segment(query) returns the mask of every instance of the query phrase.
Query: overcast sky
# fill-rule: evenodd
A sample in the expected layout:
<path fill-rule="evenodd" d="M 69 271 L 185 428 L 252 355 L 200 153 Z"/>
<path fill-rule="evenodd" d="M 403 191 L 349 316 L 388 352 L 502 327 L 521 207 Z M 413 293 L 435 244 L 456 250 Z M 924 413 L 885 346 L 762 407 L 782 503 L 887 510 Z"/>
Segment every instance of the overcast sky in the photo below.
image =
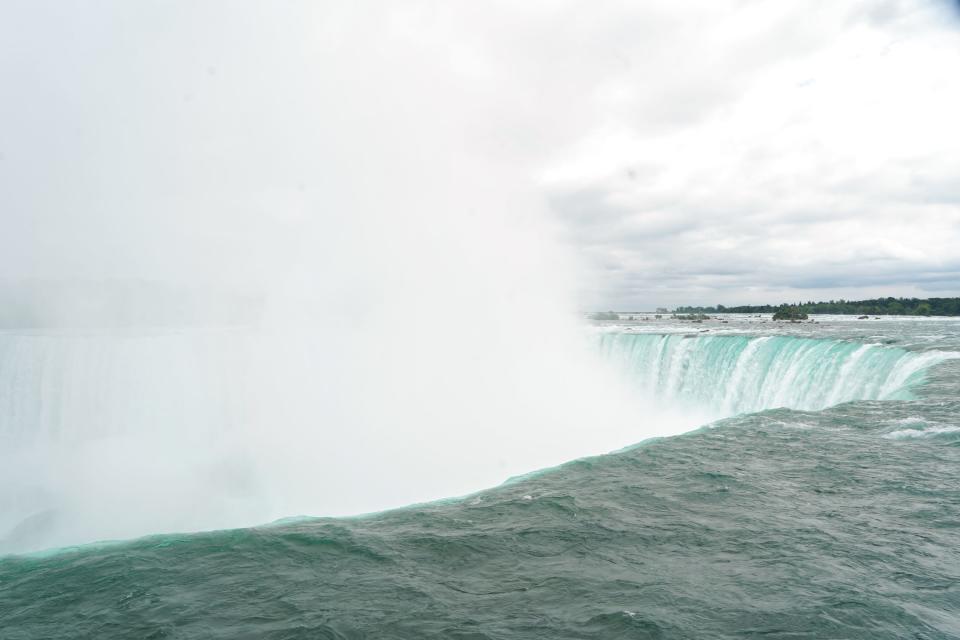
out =
<path fill-rule="evenodd" d="M 581 308 L 645 309 L 682 304 L 728 304 L 886 295 L 960 296 L 960 10 L 948 0 L 789 0 L 445 2 L 58 2 L 0 0 L 0 280 L 128 277 L 160 280 L 269 281 L 314 254 L 330 285 L 342 271 L 362 271 L 344 282 L 351 289 L 413 263 L 408 275 L 423 280 L 438 272 L 487 273 L 484 264 L 507 263 L 497 277 L 464 284 L 514 287 L 528 248 L 540 269 L 563 271 Z M 456 287 L 450 275 L 428 290 L 440 296 Z"/>
<path fill-rule="evenodd" d="M 907 0 L 858 2 L 765 2 L 703 3 L 693 12 L 686 3 L 669 3 L 662 13 L 650 8 L 628 12 L 639 24 L 661 21 L 651 36 L 631 36 L 627 16 L 611 18 L 607 33 L 591 35 L 624 65 L 592 87 L 596 116 L 586 132 L 543 172 L 543 183 L 557 212 L 570 226 L 580 248 L 605 276 L 597 298 L 615 307 L 643 306 L 644 301 L 731 303 L 905 295 L 936 296 L 960 295 L 960 72 L 960 22 L 952 4 Z"/>

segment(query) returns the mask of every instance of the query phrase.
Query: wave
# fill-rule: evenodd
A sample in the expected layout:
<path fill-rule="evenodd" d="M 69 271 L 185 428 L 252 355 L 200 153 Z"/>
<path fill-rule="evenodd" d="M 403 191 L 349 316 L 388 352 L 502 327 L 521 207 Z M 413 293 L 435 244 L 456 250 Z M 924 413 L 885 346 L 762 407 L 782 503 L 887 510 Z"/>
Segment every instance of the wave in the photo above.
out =
<path fill-rule="evenodd" d="M 914 416 L 896 421 L 894 426 L 899 427 L 881 436 L 886 439 L 897 440 L 930 439 L 947 436 L 954 437 L 950 434 L 960 434 L 960 426 L 935 421 Z"/>

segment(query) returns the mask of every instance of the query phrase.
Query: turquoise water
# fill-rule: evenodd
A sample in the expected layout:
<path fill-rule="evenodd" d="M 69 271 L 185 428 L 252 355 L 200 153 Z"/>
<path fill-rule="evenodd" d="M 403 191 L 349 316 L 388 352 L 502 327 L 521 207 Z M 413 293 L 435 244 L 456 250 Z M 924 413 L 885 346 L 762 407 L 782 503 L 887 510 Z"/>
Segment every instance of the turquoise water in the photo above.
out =
<path fill-rule="evenodd" d="M 613 454 L 580 460 L 462 499 L 405 508 L 362 518 L 306 519 L 267 526 L 203 533 L 169 535 L 0 559 L 0 638 L 839 638 L 960 638 L 960 359 L 960 324 L 950 322 L 825 320 L 818 325 L 778 326 L 742 318 L 700 325 L 647 321 L 601 327 L 595 337 L 597 347 L 641 392 L 729 417 L 688 434 L 655 440 Z"/>
<path fill-rule="evenodd" d="M 636 387 L 650 395 L 685 405 L 695 405 L 723 415 L 732 415 L 776 407 L 819 409 L 856 399 L 909 399 L 913 388 L 920 383 L 929 367 L 951 356 L 947 351 L 917 352 L 882 344 L 867 344 L 845 340 L 783 336 L 757 336 L 620 333 L 603 333 L 598 337 L 600 350 L 608 359 L 619 362 Z"/>

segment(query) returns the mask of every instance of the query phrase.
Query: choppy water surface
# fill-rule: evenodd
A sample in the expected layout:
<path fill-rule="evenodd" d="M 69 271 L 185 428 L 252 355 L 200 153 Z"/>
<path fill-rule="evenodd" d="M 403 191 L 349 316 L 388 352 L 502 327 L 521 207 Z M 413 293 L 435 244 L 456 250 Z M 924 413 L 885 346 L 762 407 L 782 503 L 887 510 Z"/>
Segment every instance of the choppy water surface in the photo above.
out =
<path fill-rule="evenodd" d="M 217 638 L 742 638 L 960 638 L 960 392 L 960 321 L 826 319 L 817 324 L 775 326 L 751 317 L 691 324 L 665 320 L 620 323 L 599 328 L 598 347 L 644 391 L 731 417 L 685 435 L 653 441 L 614 454 L 576 461 L 464 499 L 402 509 L 364 518 L 307 520 L 220 532 L 164 536 L 0 560 L 0 638 L 92 637 Z"/>

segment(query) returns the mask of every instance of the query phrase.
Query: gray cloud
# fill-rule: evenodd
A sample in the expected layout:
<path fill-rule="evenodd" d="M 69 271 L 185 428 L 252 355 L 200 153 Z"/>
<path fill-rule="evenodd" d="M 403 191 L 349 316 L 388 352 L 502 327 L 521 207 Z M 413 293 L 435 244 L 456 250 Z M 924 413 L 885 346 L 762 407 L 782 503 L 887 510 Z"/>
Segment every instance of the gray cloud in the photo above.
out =
<path fill-rule="evenodd" d="M 651 308 L 662 304 L 777 301 L 798 296 L 827 298 L 879 292 L 889 295 L 960 291 L 954 248 L 960 245 L 960 209 L 957 198 L 959 140 L 947 134 L 956 120 L 951 111 L 960 105 L 960 79 L 948 70 L 960 62 L 955 29 L 944 22 L 943 3 L 897 1 L 839 6 L 780 5 L 775 13 L 749 2 L 736 9 L 728 25 L 737 25 L 730 50 L 706 52 L 701 45 L 707 39 L 725 40 L 723 23 L 685 34 L 678 29 L 669 49 L 697 51 L 678 66 L 680 80 L 703 86 L 702 75 L 720 69 L 714 81 L 726 90 L 700 94 L 702 118 L 685 121 L 678 129 L 639 109 L 630 117 L 619 117 L 623 109 L 607 112 L 604 126 L 561 159 L 546 178 L 551 204 L 568 229 L 568 239 L 597 270 L 587 297 L 595 307 Z M 666 72 L 642 78 L 646 88 L 662 81 L 667 96 L 678 79 Z M 642 79 L 626 76 L 621 81 L 628 86 Z"/>

